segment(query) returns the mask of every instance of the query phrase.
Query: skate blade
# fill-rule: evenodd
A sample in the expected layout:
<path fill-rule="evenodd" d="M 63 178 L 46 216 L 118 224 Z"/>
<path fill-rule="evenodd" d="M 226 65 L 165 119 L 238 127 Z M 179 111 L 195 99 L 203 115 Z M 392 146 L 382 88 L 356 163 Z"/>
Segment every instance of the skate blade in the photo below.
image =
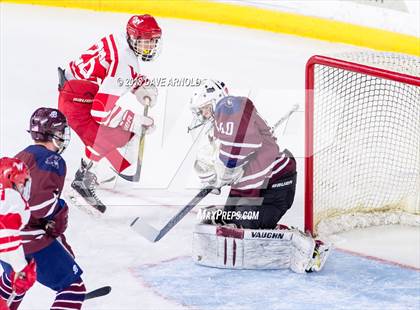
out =
<path fill-rule="evenodd" d="M 70 202 L 72 206 L 76 207 L 83 212 L 94 218 L 101 218 L 104 214 L 91 205 L 81 196 L 73 189 L 69 189 L 71 190 L 66 191 L 64 195 L 68 200 Z"/>

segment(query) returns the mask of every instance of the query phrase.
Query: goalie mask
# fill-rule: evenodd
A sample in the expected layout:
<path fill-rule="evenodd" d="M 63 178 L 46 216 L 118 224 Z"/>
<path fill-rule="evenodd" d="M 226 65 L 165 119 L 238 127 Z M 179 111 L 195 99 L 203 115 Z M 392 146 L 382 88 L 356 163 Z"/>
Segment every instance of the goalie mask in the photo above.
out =
<path fill-rule="evenodd" d="M 31 183 L 31 179 L 29 170 L 25 163 L 19 159 L 13 158 L 4 157 L 0 159 L 0 189 L 11 188 L 17 190 L 22 196 L 27 202 L 30 197 Z"/>
<path fill-rule="evenodd" d="M 135 15 L 130 18 L 127 24 L 127 40 L 130 47 L 134 52 L 136 56 L 140 58 L 143 61 L 150 61 L 154 59 L 160 52 L 161 40 L 161 36 L 162 32 L 154 17 L 147 14 L 143 15 Z"/>
<path fill-rule="evenodd" d="M 58 109 L 48 108 L 43 107 L 36 110 L 32 115 L 30 119 L 29 133 L 34 141 L 42 142 L 46 142 L 51 141 L 57 149 L 57 153 L 60 154 L 65 150 L 69 143 L 70 139 L 70 131 L 67 122 L 66 118 Z"/>
<path fill-rule="evenodd" d="M 200 127 L 208 123 L 213 123 L 214 117 L 214 112 L 216 105 L 220 100 L 228 95 L 228 90 L 224 83 L 219 81 L 213 80 L 203 80 L 200 85 L 196 89 L 190 101 L 190 109 L 193 115 L 192 122 L 188 128 L 188 132 Z"/>

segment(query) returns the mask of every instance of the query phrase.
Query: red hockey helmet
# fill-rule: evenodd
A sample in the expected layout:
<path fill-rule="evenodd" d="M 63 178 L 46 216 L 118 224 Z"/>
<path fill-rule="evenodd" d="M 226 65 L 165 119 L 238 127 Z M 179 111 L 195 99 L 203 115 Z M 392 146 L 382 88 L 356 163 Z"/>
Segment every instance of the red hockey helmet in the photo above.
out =
<path fill-rule="evenodd" d="M 36 110 L 31 116 L 30 121 L 29 131 L 33 140 L 41 142 L 52 141 L 57 148 L 60 155 L 68 145 L 70 140 L 70 131 L 68 127 L 67 120 L 65 116 L 59 110 L 51 108 L 41 107 Z"/>
<path fill-rule="evenodd" d="M 0 189 L 8 188 L 12 188 L 20 192 L 23 197 L 28 201 L 30 194 L 31 182 L 30 173 L 28 168 L 24 162 L 16 158 L 12 158 L 4 157 L 0 159 Z"/>
<path fill-rule="evenodd" d="M 153 59 L 157 56 L 160 49 L 160 41 L 162 33 L 161 29 L 153 16 L 146 14 L 142 15 L 135 15 L 130 18 L 127 24 L 127 38 L 130 48 L 135 52 L 136 56 L 140 56 L 143 61 L 149 61 Z"/>

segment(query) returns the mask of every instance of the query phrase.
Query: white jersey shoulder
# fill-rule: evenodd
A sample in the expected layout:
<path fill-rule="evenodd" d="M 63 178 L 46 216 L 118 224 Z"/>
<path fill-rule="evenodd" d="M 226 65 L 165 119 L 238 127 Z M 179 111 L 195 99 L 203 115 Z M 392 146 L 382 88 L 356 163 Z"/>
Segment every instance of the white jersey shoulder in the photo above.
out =
<path fill-rule="evenodd" d="M 25 267 L 27 263 L 24 256 L 23 248 L 21 244 L 20 230 L 28 223 L 30 215 L 29 207 L 27 203 L 17 191 L 7 188 L 0 191 L 0 259 L 5 262 L 9 263 L 12 267 L 14 271 L 20 271 Z M 19 224 L 20 228 L 16 226 Z"/>
<path fill-rule="evenodd" d="M 10 188 L 5 188 L 7 189 L 0 190 L 0 215 L 15 214 L 20 214 L 22 222 L 22 226 L 26 225 L 29 220 L 30 215 L 30 211 L 27 203 L 20 194 L 20 193 L 15 190 Z"/>
<path fill-rule="evenodd" d="M 141 77 L 139 73 L 139 65 L 138 60 L 134 53 L 129 46 L 124 33 L 119 34 L 113 34 L 115 44 L 115 48 L 113 57 L 115 57 L 115 68 L 109 68 L 110 72 L 101 85 L 100 84 L 99 92 L 117 96 L 122 96 L 133 88 Z M 111 72 L 115 70 L 115 73 Z"/>

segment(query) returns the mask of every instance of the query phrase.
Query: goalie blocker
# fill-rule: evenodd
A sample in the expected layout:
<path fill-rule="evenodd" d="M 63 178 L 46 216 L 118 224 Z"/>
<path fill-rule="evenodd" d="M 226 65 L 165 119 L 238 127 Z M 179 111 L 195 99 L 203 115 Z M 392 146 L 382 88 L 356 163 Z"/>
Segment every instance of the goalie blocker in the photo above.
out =
<path fill-rule="evenodd" d="M 290 229 L 280 225 L 280 229 L 268 230 L 235 228 L 228 226 L 220 226 L 205 224 L 196 224 L 193 236 L 193 258 L 196 263 L 200 265 L 219 268 L 240 269 L 285 269 L 289 268 L 296 273 L 300 273 L 320 271 L 323 267 L 330 252 L 330 245 L 325 244 L 321 241 L 317 240 L 295 228 Z"/>

